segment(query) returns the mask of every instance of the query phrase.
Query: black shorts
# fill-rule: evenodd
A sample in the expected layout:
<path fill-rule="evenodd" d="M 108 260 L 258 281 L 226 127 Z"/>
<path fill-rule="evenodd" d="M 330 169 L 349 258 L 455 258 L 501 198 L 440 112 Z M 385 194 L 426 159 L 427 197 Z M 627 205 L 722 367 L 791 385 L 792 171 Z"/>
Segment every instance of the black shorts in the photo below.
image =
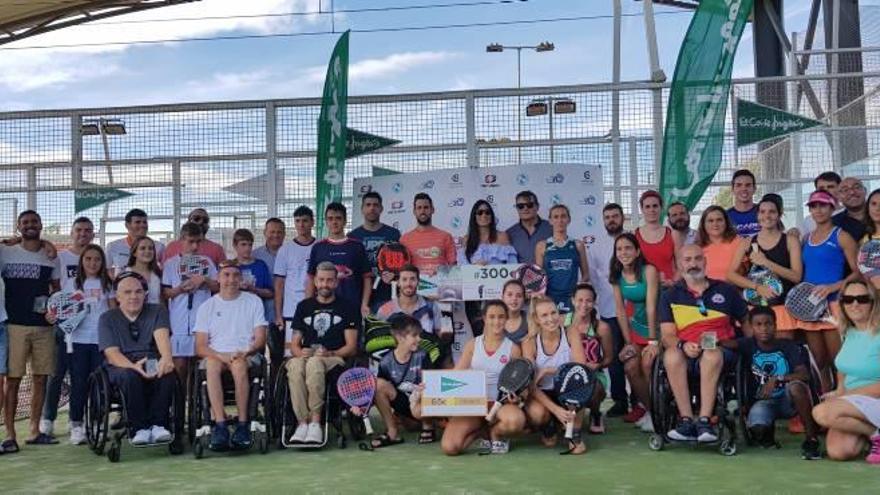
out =
<path fill-rule="evenodd" d="M 402 392 L 398 391 L 395 399 L 391 403 L 392 408 L 395 413 L 401 416 L 414 419 L 411 409 L 410 404 L 409 396 Z"/>

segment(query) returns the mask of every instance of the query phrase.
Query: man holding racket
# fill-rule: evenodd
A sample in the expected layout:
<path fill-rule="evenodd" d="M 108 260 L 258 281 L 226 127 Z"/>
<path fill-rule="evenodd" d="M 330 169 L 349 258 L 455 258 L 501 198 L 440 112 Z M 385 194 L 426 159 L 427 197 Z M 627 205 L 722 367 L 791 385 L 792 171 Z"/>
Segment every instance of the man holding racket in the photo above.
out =
<path fill-rule="evenodd" d="M 663 292 L 657 309 L 660 325 L 664 364 L 680 415 L 677 426 L 666 434 L 673 440 L 686 441 L 715 442 L 718 438 L 717 428 L 710 421 L 715 404 L 718 380 L 723 370 L 735 364 L 736 357 L 734 352 L 718 345 L 718 341 L 728 341 L 735 338 L 734 324 L 739 320 L 745 335 L 751 335 L 747 313 L 748 309 L 738 290 L 728 283 L 707 278 L 705 271 L 705 260 L 701 247 L 697 245 L 684 245 L 679 252 L 678 267 L 682 279 Z M 695 422 L 688 385 L 688 374 L 698 374 L 700 379 L 700 404 L 699 419 Z"/>
<path fill-rule="evenodd" d="M 383 208 L 382 197 L 378 192 L 370 191 L 362 197 L 361 211 L 364 223 L 350 232 L 347 236 L 360 240 L 364 246 L 367 254 L 368 261 L 374 280 L 374 288 L 371 294 L 369 305 L 371 312 L 375 312 L 381 304 L 391 299 L 391 284 L 395 275 L 389 271 L 380 273 L 377 262 L 377 255 L 382 246 L 390 242 L 398 242 L 401 234 L 399 230 L 381 222 L 380 219 Z"/>
<path fill-rule="evenodd" d="M 250 366 L 259 362 L 254 360 L 256 355 L 263 352 L 266 341 L 266 323 L 262 301 L 256 294 L 241 291 L 242 275 L 241 268 L 236 260 L 224 260 L 220 265 L 218 274 L 219 292 L 199 307 L 195 326 L 197 355 L 205 360 L 206 376 L 211 414 L 215 424 L 211 437 L 211 449 L 223 451 L 231 444 L 233 449 L 248 448 L 252 442 L 248 414 L 250 386 L 248 370 Z M 223 390 L 221 375 L 224 370 L 230 370 L 234 381 L 238 423 L 230 440 L 224 407 Z"/>
<path fill-rule="evenodd" d="M 317 264 L 312 280 L 314 284 L 314 297 L 307 298 L 298 305 L 292 323 L 293 335 L 290 347 L 293 358 L 287 362 L 288 381 L 293 408 L 298 424 L 290 442 L 318 444 L 323 443 L 324 433 L 321 422 L 325 396 L 326 373 L 333 368 L 344 365 L 346 358 L 354 356 L 357 351 L 357 339 L 361 324 L 361 316 L 354 303 L 337 296 L 338 275 L 336 265 L 328 260 Z"/>

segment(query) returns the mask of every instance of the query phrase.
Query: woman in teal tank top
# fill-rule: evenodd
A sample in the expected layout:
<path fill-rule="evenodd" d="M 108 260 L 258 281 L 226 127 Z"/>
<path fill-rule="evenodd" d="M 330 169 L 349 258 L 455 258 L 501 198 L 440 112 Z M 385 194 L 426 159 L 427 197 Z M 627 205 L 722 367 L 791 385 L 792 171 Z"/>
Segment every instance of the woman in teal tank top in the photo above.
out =
<path fill-rule="evenodd" d="M 617 318 L 625 344 L 619 355 L 620 360 L 624 365 L 624 371 L 643 409 L 649 404 L 649 379 L 654 360 L 658 354 L 656 312 L 660 283 L 657 268 L 647 263 L 641 251 L 636 237 L 630 233 L 622 233 L 615 239 L 613 256 L 611 260 L 609 281 L 613 287 Z M 653 431 L 649 413 L 645 414 L 639 423 L 645 431 Z"/>
<path fill-rule="evenodd" d="M 824 395 L 824 401 L 813 409 L 813 416 L 818 423 L 827 428 L 826 447 L 829 458 L 836 460 L 849 460 L 861 455 L 867 443 L 869 451 L 866 461 L 872 464 L 880 464 L 880 304 L 876 290 L 863 280 L 848 281 L 841 291 L 840 301 L 842 308 L 840 323 L 844 341 L 842 347 L 835 360 L 839 377 L 836 390 Z"/>

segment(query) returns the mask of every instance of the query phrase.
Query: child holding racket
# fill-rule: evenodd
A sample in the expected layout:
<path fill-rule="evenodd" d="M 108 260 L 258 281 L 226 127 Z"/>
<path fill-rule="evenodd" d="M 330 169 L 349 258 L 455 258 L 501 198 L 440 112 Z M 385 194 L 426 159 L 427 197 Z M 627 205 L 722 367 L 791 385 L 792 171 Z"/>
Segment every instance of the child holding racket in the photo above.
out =
<path fill-rule="evenodd" d="M 646 410 L 649 400 L 649 380 L 651 373 L 652 364 L 658 353 L 656 308 L 660 292 L 660 276 L 657 269 L 646 261 L 636 236 L 630 233 L 622 233 L 614 241 L 614 253 L 610 266 L 609 279 L 614 292 L 617 319 L 625 344 L 618 357 L 624 366 L 624 371 L 640 404 L 633 407 L 632 411 L 624 417 L 624 421 L 633 422 L 644 431 L 653 432 L 652 420 Z"/>
<path fill-rule="evenodd" d="M 454 368 L 458 370 L 484 370 L 486 374 L 486 395 L 489 401 L 494 401 L 498 396 L 498 377 L 505 365 L 512 359 L 523 356 L 520 346 L 505 337 L 505 324 L 507 317 L 507 308 L 501 300 L 490 300 L 483 307 L 484 333 L 466 343 L 461 357 Z M 491 453 L 496 454 L 508 453 L 509 443 L 508 438 L 522 431 L 526 422 L 526 417 L 518 406 L 508 402 L 497 411 L 494 424 L 488 425 L 484 416 L 450 418 L 443 435 L 441 445 L 444 453 L 451 456 L 460 454 L 488 429 Z"/>
<path fill-rule="evenodd" d="M 556 303 L 552 299 L 542 296 L 532 297 L 529 315 L 529 336 L 523 343 L 523 356 L 535 363 L 537 373 L 534 381 L 535 385 L 526 407 L 529 422 L 535 429 L 542 429 L 542 443 L 547 447 L 553 447 L 557 440 L 555 420 L 562 424 L 574 421 L 574 428 L 569 447 L 570 454 L 582 454 L 586 452 L 586 447 L 581 438 L 582 412 L 575 413 L 562 407 L 553 393 L 555 375 L 560 366 L 572 362 L 586 364 L 580 332 L 574 328 L 564 329 Z"/>
<path fill-rule="evenodd" d="M 71 390 L 70 397 L 70 419 L 71 423 L 70 440 L 71 445 L 80 445 L 86 442 L 85 428 L 83 421 L 85 405 L 88 393 L 88 379 L 90 374 L 105 361 L 98 347 L 98 322 L 101 315 L 109 309 L 115 308 L 116 304 L 112 290 L 112 282 L 108 274 L 105 254 L 100 246 L 91 243 L 83 249 L 79 260 L 76 277 L 65 280 L 61 290 L 71 292 L 80 291 L 84 293 L 87 306 L 87 314 L 72 335 L 73 349 L 70 359 Z M 46 320 L 55 324 L 55 314 L 47 313 Z"/>
<path fill-rule="evenodd" d="M 584 350 L 584 355 L 587 367 L 595 372 L 598 381 L 589 405 L 590 413 L 590 433 L 602 435 L 605 431 L 604 419 L 600 409 L 601 404 L 605 397 L 609 384 L 608 375 L 603 371 L 612 363 L 614 352 L 614 344 L 610 326 L 599 318 L 596 308 L 597 292 L 591 284 L 580 284 L 576 287 L 572 300 L 572 305 L 574 309 L 568 329 L 576 331 L 581 336 Z"/>
<path fill-rule="evenodd" d="M 404 439 L 400 436 L 398 420 L 421 421 L 421 408 L 419 400 L 421 389 L 421 370 L 431 367 L 426 352 L 419 348 L 419 344 L 422 327 L 418 320 L 408 315 L 398 315 L 391 320 L 391 332 L 397 345 L 392 351 L 385 354 L 379 364 L 375 402 L 386 427 L 386 433 L 374 438 L 370 441 L 372 449 L 403 443 Z M 423 422 L 419 443 L 429 443 L 434 441 L 434 432 L 430 422 Z M 358 416 L 360 411 L 353 408 L 353 413 Z"/>
<path fill-rule="evenodd" d="M 837 207 L 837 200 L 830 194 L 824 191 L 814 191 L 809 197 L 807 205 L 817 227 L 804 239 L 802 248 L 804 269 L 803 281 L 816 285 L 812 295 L 818 298 L 828 300 L 831 313 L 839 319 L 840 310 L 837 300 L 838 293 L 845 283 L 861 277 L 857 264 L 857 245 L 850 235 L 832 223 L 832 215 Z M 819 370 L 823 391 L 831 390 L 832 378 L 831 365 L 841 346 L 840 336 L 835 325 L 826 321 L 810 322 L 802 321 L 799 325 L 805 332 L 807 344 Z M 845 277 L 847 265 L 851 273 Z"/>

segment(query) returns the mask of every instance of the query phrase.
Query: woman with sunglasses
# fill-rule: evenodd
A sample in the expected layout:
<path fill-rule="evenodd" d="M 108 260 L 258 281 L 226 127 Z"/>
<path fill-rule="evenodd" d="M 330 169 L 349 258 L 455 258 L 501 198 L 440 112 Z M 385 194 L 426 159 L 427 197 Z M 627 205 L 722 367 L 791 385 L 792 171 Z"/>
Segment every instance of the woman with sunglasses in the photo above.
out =
<path fill-rule="evenodd" d="M 863 245 L 870 241 L 880 241 L 880 189 L 876 189 L 869 194 L 866 202 L 867 214 L 865 220 L 865 235 L 860 241 L 860 245 Z M 880 270 L 872 270 L 862 274 L 872 283 L 874 287 L 880 289 Z"/>
<path fill-rule="evenodd" d="M 847 282 L 861 278 L 857 265 L 857 245 L 850 235 L 832 223 L 832 215 L 837 206 L 837 201 L 830 193 L 823 191 L 814 191 L 809 197 L 807 205 L 817 227 L 803 240 L 802 255 L 804 267 L 803 281 L 816 285 L 813 293 L 816 297 L 828 300 L 832 313 L 839 318 L 840 309 L 836 299 L 839 291 Z M 799 322 L 798 326 L 805 331 L 806 340 L 820 373 L 823 391 L 830 391 L 832 383 L 832 363 L 841 346 L 840 336 L 835 325 L 820 320 L 820 322 Z M 851 272 L 845 276 L 847 266 Z"/>
<path fill-rule="evenodd" d="M 571 297 L 576 285 L 580 283 L 588 282 L 589 272 L 585 246 L 582 241 L 569 237 L 567 230 L 571 220 L 570 212 L 567 206 L 560 204 L 552 206 L 549 212 L 550 222 L 553 228 L 553 236 L 538 243 L 535 254 L 536 264 L 542 268 L 547 275 L 547 281 L 546 294 L 554 300 L 561 313 L 567 313 L 571 311 Z"/>
<path fill-rule="evenodd" d="M 644 224 L 635 230 L 635 236 L 638 241 L 640 250 L 646 261 L 655 267 L 659 274 L 661 285 L 668 286 L 673 284 L 678 276 L 676 268 L 675 255 L 676 246 L 680 244 L 677 240 L 673 231 L 670 227 L 662 225 L 660 221 L 662 210 L 662 199 L 658 191 L 648 190 L 641 195 L 639 203 Z"/>
<path fill-rule="evenodd" d="M 653 431 L 653 426 L 646 408 L 649 403 L 649 380 L 653 362 L 658 353 L 656 308 L 660 292 L 660 279 L 657 269 L 646 260 L 636 236 L 630 233 L 622 233 L 614 241 L 614 254 L 611 260 L 609 277 L 614 293 L 617 320 L 625 343 L 618 356 L 624 367 L 624 371 L 640 404 L 633 407 L 630 413 L 623 418 L 625 422 L 634 422 L 639 427 L 648 432 Z"/>
<path fill-rule="evenodd" d="M 799 323 L 789 314 L 784 305 L 785 298 L 789 290 L 796 284 L 800 283 L 803 276 L 803 265 L 801 257 L 801 247 L 796 236 L 788 235 L 783 231 L 781 220 L 783 213 L 783 205 L 781 196 L 772 193 L 764 196 L 758 204 L 758 222 L 761 230 L 746 242 L 742 243 L 730 260 L 727 277 L 730 282 L 743 289 L 753 289 L 774 312 L 776 316 L 776 335 L 780 338 L 792 339 Z M 778 291 L 768 285 L 759 283 L 740 273 L 744 261 L 751 264 L 750 270 L 765 270 L 781 282 L 782 290 Z"/>
<path fill-rule="evenodd" d="M 490 203 L 486 200 L 480 199 L 475 202 L 470 213 L 467 235 L 463 237 L 457 255 L 459 265 L 472 264 L 480 265 L 517 263 L 517 255 L 515 249 L 511 246 L 507 233 L 497 229 L 497 219 Z"/>
<path fill-rule="evenodd" d="M 875 288 L 862 280 L 846 282 L 839 298 L 842 308 L 840 320 L 840 331 L 843 336 L 843 344 L 835 359 L 838 375 L 837 388 L 823 396 L 823 402 L 813 408 L 813 416 L 819 424 L 827 428 L 826 447 L 829 458 L 836 460 L 849 460 L 861 455 L 867 445 L 869 452 L 866 458 L 867 462 L 880 465 L 880 303 Z"/>
<path fill-rule="evenodd" d="M 706 277 L 724 282 L 728 280 L 728 270 L 730 263 L 738 249 L 745 244 L 744 240 L 738 236 L 735 228 L 725 210 L 721 206 L 713 205 L 705 209 L 700 219 L 696 243 L 702 248 L 706 264 Z"/>

